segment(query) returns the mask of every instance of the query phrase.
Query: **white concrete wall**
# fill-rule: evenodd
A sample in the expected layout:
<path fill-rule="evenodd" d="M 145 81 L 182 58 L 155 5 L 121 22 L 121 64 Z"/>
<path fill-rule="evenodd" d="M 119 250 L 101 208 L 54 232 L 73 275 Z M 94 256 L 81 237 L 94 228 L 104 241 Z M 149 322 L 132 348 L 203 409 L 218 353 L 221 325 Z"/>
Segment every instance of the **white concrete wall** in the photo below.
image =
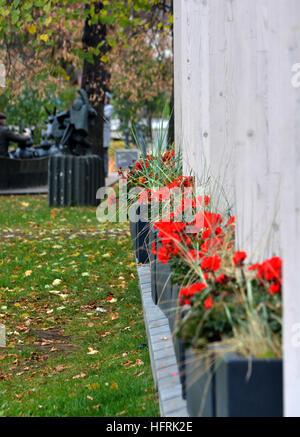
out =
<path fill-rule="evenodd" d="M 284 352 L 285 412 L 286 416 L 300 416 L 300 275 L 300 258 L 299 254 L 300 240 L 300 88 L 294 88 L 291 84 L 292 75 L 291 70 L 294 64 L 299 63 L 300 57 L 300 2 L 296 0 L 277 0 L 278 6 L 276 13 L 278 22 L 276 31 L 278 39 L 277 57 L 278 61 L 274 76 L 278 89 L 278 100 L 273 102 L 278 113 L 277 120 L 277 143 L 281 150 L 281 173 L 283 178 L 281 198 L 282 208 L 282 220 L 280 224 L 282 240 L 284 270 L 283 293 L 284 325 Z"/>
<path fill-rule="evenodd" d="M 208 83 L 209 79 L 207 62 L 208 56 L 208 34 L 207 27 L 208 23 L 207 14 L 208 8 L 206 0 L 174 0 L 174 46 L 175 114 L 175 137 L 176 147 L 182 149 L 184 174 L 188 175 L 192 172 L 200 177 L 203 175 L 198 172 L 199 167 L 205 167 L 209 156 L 207 152 L 209 139 L 207 134 L 208 130 Z"/>
<path fill-rule="evenodd" d="M 183 161 L 185 173 L 193 171 L 201 181 L 209 169 L 213 181 L 221 180 L 230 202 L 233 200 L 237 221 L 237 244 L 239 249 L 246 250 L 251 260 L 260 260 L 273 255 L 284 255 L 284 296 L 285 414 L 300 416 L 300 349 L 294 332 L 300 325 L 300 257 L 297 252 L 300 241 L 300 193 L 300 89 L 292 86 L 292 65 L 300 62 L 300 0 L 175 0 L 175 118 L 176 142 L 183 146 Z"/>

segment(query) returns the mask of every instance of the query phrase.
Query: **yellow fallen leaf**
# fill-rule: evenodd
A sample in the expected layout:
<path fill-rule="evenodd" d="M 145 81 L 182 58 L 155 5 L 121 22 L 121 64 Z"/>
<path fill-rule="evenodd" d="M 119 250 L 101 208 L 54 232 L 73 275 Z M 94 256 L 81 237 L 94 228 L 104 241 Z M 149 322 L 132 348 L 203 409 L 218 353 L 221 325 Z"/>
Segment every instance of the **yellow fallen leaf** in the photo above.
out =
<path fill-rule="evenodd" d="M 45 21 L 45 25 L 47 26 L 52 22 L 52 18 L 50 15 Z"/>
<path fill-rule="evenodd" d="M 110 387 L 110 390 L 114 390 L 118 389 L 118 384 L 115 382 L 113 382 Z"/>
<path fill-rule="evenodd" d="M 37 30 L 36 26 L 33 24 L 32 24 L 27 28 L 29 29 L 27 29 L 30 34 L 35 34 Z"/>
<path fill-rule="evenodd" d="M 47 34 L 42 34 L 41 36 L 40 34 L 40 39 L 45 42 L 47 42 L 49 39 L 49 35 Z"/>
<path fill-rule="evenodd" d="M 95 383 L 92 383 L 87 386 L 89 390 L 99 390 L 100 388 L 100 386 L 98 382 L 93 382 Z"/>
<path fill-rule="evenodd" d="M 27 277 L 31 275 L 32 274 L 32 270 L 28 270 L 26 271 L 25 272 L 25 276 Z"/>

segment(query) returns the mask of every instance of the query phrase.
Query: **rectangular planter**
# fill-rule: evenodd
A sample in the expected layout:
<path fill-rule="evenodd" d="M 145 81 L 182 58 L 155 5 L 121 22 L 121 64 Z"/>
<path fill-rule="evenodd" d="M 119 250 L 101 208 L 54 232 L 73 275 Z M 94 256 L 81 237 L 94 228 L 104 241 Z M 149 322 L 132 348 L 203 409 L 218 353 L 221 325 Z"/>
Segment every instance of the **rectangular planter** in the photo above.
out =
<path fill-rule="evenodd" d="M 185 392 L 188 412 L 191 417 L 215 417 L 215 380 L 214 375 L 211 369 L 211 362 L 209 358 L 200 356 L 198 352 L 191 348 L 185 349 Z"/>
<path fill-rule="evenodd" d="M 156 273 L 157 255 L 153 254 L 152 251 L 153 247 L 153 243 L 157 244 L 157 239 L 158 231 L 154 229 L 152 225 L 150 226 L 149 235 L 149 249 L 148 247 L 150 265 L 151 279 L 151 292 L 153 301 L 156 306 L 157 302 L 157 296 L 156 277 Z"/>
<path fill-rule="evenodd" d="M 250 361 L 244 358 L 234 354 L 227 354 L 216 361 L 215 370 L 216 396 L 216 417 L 280 417 L 283 415 L 282 374 L 282 360 L 278 359 L 254 359 Z"/>
<path fill-rule="evenodd" d="M 163 264 L 157 260 L 156 267 L 156 283 L 157 303 L 158 305 L 168 318 L 170 311 L 170 303 L 172 292 L 172 273 L 171 268 L 169 264 Z M 159 241 L 158 244 L 159 247 Z"/>
<path fill-rule="evenodd" d="M 150 223 L 146 221 L 138 221 L 136 222 L 130 221 L 130 231 L 137 261 L 142 264 L 149 263 L 149 255 L 148 251 L 149 241 L 149 235 Z M 138 208 L 137 211 L 138 214 Z"/>
<path fill-rule="evenodd" d="M 171 288 L 171 292 L 169 302 L 169 307 L 168 316 L 169 324 L 171 332 L 174 332 L 175 325 L 177 317 L 179 316 L 178 311 L 179 307 L 178 306 L 178 298 L 179 292 L 181 287 L 177 284 L 173 284 Z"/>
<path fill-rule="evenodd" d="M 182 396 L 185 400 L 186 395 L 185 386 L 185 351 L 182 340 L 178 336 L 174 335 L 175 326 L 177 321 L 180 321 L 182 314 L 181 308 L 178 301 L 179 292 L 181 288 L 181 286 L 177 284 L 173 284 L 171 290 L 171 296 L 169 302 L 168 318 L 169 322 L 170 330 L 173 335 L 173 343 L 178 367 L 179 371 L 179 375 L 182 387 Z"/>

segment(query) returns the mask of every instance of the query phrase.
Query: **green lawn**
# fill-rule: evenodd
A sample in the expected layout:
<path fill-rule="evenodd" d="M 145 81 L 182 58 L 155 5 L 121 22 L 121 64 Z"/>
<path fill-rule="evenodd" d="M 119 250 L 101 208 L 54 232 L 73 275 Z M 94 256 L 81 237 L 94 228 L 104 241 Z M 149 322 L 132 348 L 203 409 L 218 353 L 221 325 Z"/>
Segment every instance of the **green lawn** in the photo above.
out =
<path fill-rule="evenodd" d="M 7 348 L 0 348 L 0 416 L 159 416 L 159 411 L 156 393 L 153 384 L 134 259 L 128 228 L 126 224 L 98 224 L 94 208 L 81 208 L 49 209 L 46 196 L 0 197 L 0 322 L 7 327 Z"/>

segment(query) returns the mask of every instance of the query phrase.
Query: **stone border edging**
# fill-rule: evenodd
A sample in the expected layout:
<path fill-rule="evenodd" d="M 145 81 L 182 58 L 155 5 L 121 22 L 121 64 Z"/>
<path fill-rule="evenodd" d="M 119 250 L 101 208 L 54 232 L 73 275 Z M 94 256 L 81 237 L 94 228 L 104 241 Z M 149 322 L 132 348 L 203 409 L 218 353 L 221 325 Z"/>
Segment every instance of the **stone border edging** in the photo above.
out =
<path fill-rule="evenodd" d="M 151 294 L 151 279 L 150 266 L 149 265 L 137 265 L 137 269 L 139 280 L 139 284 L 142 300 L 145 324 L 149 347 L 149 351 L 153 376 L 156 387 L 158 391 L 159 398 L 160 412 L 162 417 L 188 417 L 186 402 L 182 397 L 182 390 L 179 376 L 179 372 L 173 345 L 172 336 L 169 326 L 168 320 L 164 313 L 153 302 Z"/>

